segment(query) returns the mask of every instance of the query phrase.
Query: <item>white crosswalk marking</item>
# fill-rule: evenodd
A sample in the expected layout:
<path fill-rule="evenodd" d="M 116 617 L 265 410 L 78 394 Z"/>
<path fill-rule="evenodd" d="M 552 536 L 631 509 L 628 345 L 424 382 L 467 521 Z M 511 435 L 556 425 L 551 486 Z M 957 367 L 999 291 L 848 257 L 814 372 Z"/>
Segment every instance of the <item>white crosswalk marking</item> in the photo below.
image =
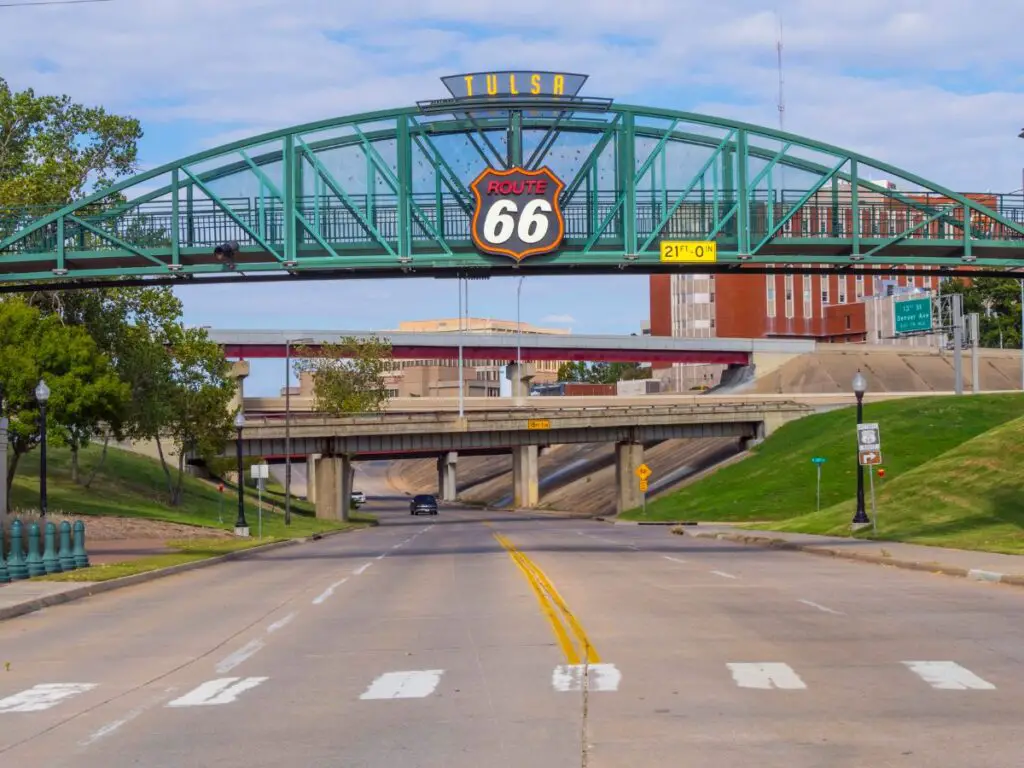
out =
<path fill-rule="evenodd" d="M 98 684 L 86 683 L 58 683 L 54 684 L 40 684 L 0 700 L 0 714 L 18 712 L 18 713 L 42 711 L 50 708 L 71 697 L 96 688 Z"/>
<path fill-rule="evenodd" d="M 359 698 L 365 700 L 407 698 L 422 698 L 430 695 L 436 689 L 444 670 L 421 670 L 411 671 L 390 672 L 382 675 L 374 680 L 368 688 Z"/>
<path fill-rule="evenodd" d="M 904 661 L 903 664 L 934 688 L 944 690 L 992 690 L 997 687 L 981 678 L 953 661 Z"/>
<path fill-rule="evenodd" d="M 229 677 L 208 681 L 182 696 L 170 702 L 166 706 L 175 708 L 182 707 L 216 705 L 231 703 L 235 701 L 239 695 L 259 685 L 270 678 L 264 677 L 249 677 L 245 678 Z"/>
<path fill-rule="evenodd" d="M 801 679 L 791 667 L 784 663 L 731 663 L 727 664 L 737 685 L 743 688 L 768 689 L 776 688 L 792 690 L 803 689 L 807 687 Z"/>
<path fill-rule="evenodd" d="M 598 663 L 585 666 L 581 664 L 569 665 L 560 665 L 553 671 L 552 682 L 553 687 L 560 692 L 579 691 L 583 690 L 584 669 L 587 673 L 587 691 L 617 691 L 622 675 L 614 664 Z"/>

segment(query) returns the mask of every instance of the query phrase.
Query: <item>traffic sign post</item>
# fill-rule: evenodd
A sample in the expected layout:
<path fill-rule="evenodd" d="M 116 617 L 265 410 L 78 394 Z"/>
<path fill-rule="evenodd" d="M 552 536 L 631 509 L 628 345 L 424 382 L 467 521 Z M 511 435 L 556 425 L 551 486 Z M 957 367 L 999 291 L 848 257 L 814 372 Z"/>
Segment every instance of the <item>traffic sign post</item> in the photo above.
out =
<path fill-rule="evenodd" d="M 648 480 L 652 473 L 652 471 L 649 466 L 645 464 L 641 464 L 636 468 L 635 473 L 639 480 L 639 489 L 643 496 L 643 511 L 646 512 L 646 496 L 648 489 Z"/>
<path fill-rule="evenodd" d="M 821 488 L 822 466 L 826 461 L 826 459 L 822 457 L 815 457 L 810 460 L 816 465 L 817 474 L 816 505 L 817 511 L 820 511 L 820 492 Z"/>
<path fill-rule="evenodd" d="M 882 463 L 880 435 L 879 425 L 875 423 L 863 423 L 858 425 L 857 435 L 858 441 L 858 458 L 860 466 L 876 466 Z M 869 470 L 869 487 L 871 499 L 871 519 L 873 531 L 877 532 L 877 512 L 874 482 L 874 472 Z"/>
<path fill-rule="evenodd" d="M 256 464 L 251 466 L 251 477 L 257 481 L 258 501 L 258 538 L 262 538 L 262 517 L 263 513 L 262 502 L 262 492 L 265 480 L 269 478 L 269 465 L 265 464 Z"/>

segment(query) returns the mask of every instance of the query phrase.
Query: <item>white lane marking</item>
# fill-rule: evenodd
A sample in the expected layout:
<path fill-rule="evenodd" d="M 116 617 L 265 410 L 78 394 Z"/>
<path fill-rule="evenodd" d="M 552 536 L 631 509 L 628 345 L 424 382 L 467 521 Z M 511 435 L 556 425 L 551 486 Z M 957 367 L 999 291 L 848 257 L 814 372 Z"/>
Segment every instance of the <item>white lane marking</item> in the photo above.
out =
<path fill-rule="evenodd" d="M 622 677 L 621 673 L 614 664 L 604 663 L 585 665 L 580 664 L 570 665 L 560 665 L 555 668 L 552 677 L 552 684 L 555 690 L 562 692 L 577 691 L 582 691 L 585 668 L 588 679 L 587 683 L 588 691 L 594 692 L 617 691 Z"/>
<path fill-rule="evenodd" d="M 808 600 L 800 599 L 798 602 L 824 612 L 836 615 L 844 615 L 843 613 L 827 607 L 818 603 Z"/>
<path fill-rule="evenodd" d="M 282 628 L 292 621 L 295 617 L 297 613 L 293 613 L 289 614 L 268 626 L 266 630 L 268 634 L 272 633 Z"/>
<path fill-rule="evenodd" d="M 323 592 L 320 595 L 313 599 L 312 604 L 319 605 L 329 598 L 339 586 L 343 585 L 348 580 L 348 576 L 332 584 Z"/>
<path fill-rule="evenodd" d="M 385 673 L 374 680 L 365 692 L 360 696 L 361 700 L 408 698 L 422 698 L 430 695 L 436 689 L 444 670 L 418 670 Z"/>
<path fill-rule="evenodd" d="M 96 688 L 98 684 L 88 683 L 58 683 L 54 684 L 40 684 L 0 700 L 0 714 L 18 712 L 33 712 L 46 710 L 73 696 L 83 693 Z"/>
<path fill-rule="evenodd" d="M 712 570 L 711 573 L 715 575 L 725 578 L 732 579 L 737 579 L 738 577 L 729 573 L 717 570 Z"/>
<path fill-rule="evenodd" d="M 993 690 L 997 687 L 981 678 L 953 661 L 905 661 L 901 662 L 935 689 L 950 690 Z"/>
<path fill-rule="evenodd" d="M 381 560 L 387 556 L 387 553 L 383 553 L 374 558 L 377 560 Z"/>
<path fill-rule="evenodd" d="M 361 566 L 353 571 L 353 575 L 360 575 L 366 571 L 374 563 L 370 562 Z"/>
<path fill-rule="evenodd" d="M 263 648 L 265 644 L 263 640 L 257 638 L 230 654 L 219 662 L 215 668 L 218 674 L 225 674 L 229 672 L 237 666 L 245 661 Z"/>
<path fill-rule="evenodd" d="M 403 542 L 405 541 L 392 545 L 391 549 L 395 549 L 399 548 L 405 544 L 406 542 Z"/>
<path fill-rule="evenodd" d="M 257 686 L 270 678 L 264 677 L 250 677 L 246 678 L 228 677 L 205 682 L 185 695 L 168 703 L 167 707 L 181 707 L 215 705 L 220 705 L 234 702 L 240 694 Z"/>
<path fill-rule="evenodd" d="M 123 717 L 105 725 L 96 731 L 88 738 L 80 742 L 80 746 L 88 746 L 109 735 L 127 723 L 133 720 L 160 700 L 155 698 L 155 700 L 131 710 Z M 177 690 L 174 686 L 165 690 L 164 694 L 160 698 Z"/>
<path fill-rule="evenodd" d="M 677 558 L 670 556 L 662 556 L 666 559 L 677 563 L 684 563 L 684 565 L 687 561 L 683 559 Z"/>
<path fill-rule="evenodd" d="M 793 690 L 807 688 L 804 683 L 791 667 L 784 663 L 727 663 L 734 680 L 738 686 L 744 688 L 767 689 L 775 688 Z"/>

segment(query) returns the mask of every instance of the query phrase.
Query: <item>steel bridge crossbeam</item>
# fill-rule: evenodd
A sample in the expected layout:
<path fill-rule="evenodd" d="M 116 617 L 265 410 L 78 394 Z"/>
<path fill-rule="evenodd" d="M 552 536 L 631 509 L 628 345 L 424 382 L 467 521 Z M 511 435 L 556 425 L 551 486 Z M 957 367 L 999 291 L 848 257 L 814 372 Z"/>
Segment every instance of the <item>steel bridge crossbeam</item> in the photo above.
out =
<path fill-rule="evenodd" d="M 869 258 L 880 267 L 931 265 L 958 272 L 966 264 L 1009 275 L 1024 264 L 1024 198 L 972 199 L 880 162 L 815 141 L 743 123 L 681 112 L 605 104 L 590 106 L 582 117 L 571 106 L 544 116 L 497 116 L 475 107 L 454 110 L 453 118 L 417 122 L 415 108 L 373 113 L 301 126 L 215 149 L 150 171 L 68 206 L 49 210 L 33 222 L 25 210 L 0 211 L 0 277 L 7 291 L 21 286 L 64 286 L 77 279 L 180 280 L 224 271 L 211 252 L 234 231 L 245 235 L 234 267 L 244 274 L 279 272 L 301 278 L 331 275 L 448 274 L 457 271 L 579 273 L 595 270 L 679 271 L 658 262 L 657 238 L 674 235 L 672 221 L 679 221 L 690 239 L 717 239 L 720 262 L 713 269 L 739 269 L 784 261 L 795 271 L 843 270 Z M 435 136 L 463 134 L 481 158 L 502 155 L 492 136 L 506 138 L 510 157 L 519 161 L 524 131 L 543 133 L 527 165 L 561 163 L 557 152 L 564 137 L 589 140 L 588 154 L 566 184 L 561 198 L 567 221 L 566 240 L 557 255 L 529 258 L 521 266 L 476 252 L 467 236 L 471 213 L 467 183 L 477 169 L 464 170 L 435 143 Z M 345 188 L 319 158 L 320 152 L 359 150 L 368 170 L 365 192 Z M 813 177 L 795 204 L 777 200 L 773 174 L 781 166 Z M 921 187 L 920 193 L 889 189 L 861 177 L 866 166 Z M 688 172 L 667 162 L 669 147 L 688 146 L 706 154 Z M 418 147 L 436 188 L 427 194 L 416 189 L 411 148 Z M 247 177 L 258 181 L 258 197 L 231 195 L 230 181 Z M 392 169 L 377 149 L 381 141 L 398 142 L 398 169 Z M 307 162 L 314 171 L 312 200 L 302 194 L 302 169 Z M 265 166 L 284 162 L 284 183 L 273 184 Z M 597 168 L 611 157 L 615 180 L 608 184 Z M 383 179 L 390 193 L 382 195 L 369 185 L 370 173 Z M 796 147 L 816 153 L 825 163 L 793 155 Z M 133 187 L 144 182 L 147 191 L 132 197 Z M 276 141 L 281 149 L 252 153 Z M 637 123 L 638 119 L 662 121 L 659 127 Z M 832 180 L 831 201 L 823 188 Z M 576 200 L 585 186 L 586 200 Z"/>

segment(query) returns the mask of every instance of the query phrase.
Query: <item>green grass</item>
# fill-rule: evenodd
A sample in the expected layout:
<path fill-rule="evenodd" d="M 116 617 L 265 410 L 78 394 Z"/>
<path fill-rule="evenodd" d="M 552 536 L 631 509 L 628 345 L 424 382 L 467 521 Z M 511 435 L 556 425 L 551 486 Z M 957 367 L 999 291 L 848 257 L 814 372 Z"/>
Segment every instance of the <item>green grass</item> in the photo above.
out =
<path fill-rule="evenodd" d="M 911 470 L 876 483 L 877 515 L 877 534 L 868 528 L 858 532 L 856 536 L 931 545 L 1024 555 L 1024 474 L 1020 469 L 1024 460 L 1024 418 L 1020 418 L 990 430 Z M 776 530 L 817 534 L 850 535 L 849 524 L 855 510 L 855 501 L 847 500 L 816 513 L 807 514 L 770 526 Z"/>
<path fill-rule="evenodd" d="M 815 511 L 816 470 L 811 460 L 814 456 L 827 458 L 822 474 L 821 509 L 851 501 L 856 493 L 855 413 L 852 407 L 806 417 L 784 425 L 756 449 L 750 457 L 722 469 L 673 493 L 647 504 L 646 516 L 638 509 L 623 513 L 622 518 L 662 521 L 701 521 L 770 522 L 790 519 Z M 864 421 L 880 423 L 884 464 L 892 484 L 920 466 L 971 439 L 1024 413 L 1024 394 L 949 397 L 926 397 L 889 401 L 864 405 Z"/>
<path fill-rule="evenodd" d="M 168 546 L 180 551 L 145 557 L 125 562 L 95 565 L 66 573 L 36 577 L 33 581 L 79 582 L 94 582 L 105 581 L 210 558 L 283 540 L 265 538 L 261 539 L 196 539 L 184 541 L 169 541 Z"/>
<path fill-rule="evenodd" d="M 236 487 L 226 485 L 224 494 L 218 492 L 215 484 L 188 476 L 184 478 L 182 503 L 175 507 L 169 505 L 166 479 L 159 461 L 125 451 L 111 448 L 103 466 L 88 490 L 72 482 L 70 471 L 70 453 L 63 449 L 49 449 L 47 458 L 48 504 L 50 512 L 83 515 L 103 515 L 143 518 L 233 531 L 237 510 Z M 372 523 L 373 517 L 364 513 L 352 513 L 352 523 L 346 525 L 333 521 L 315 519 L 312 505 L 305 502 L 293 502 L 292 525 L 285 526 L 282 513 L 269 510 L 265 498 L 263 520 L 263 537 L 293 538 Z M 19 462 L 11 496 L 11 510 L 38 508 L 39 451 L 33 451 Z M 252 533 L 256 533 L 258 513 L 255 490 L 246 488 L 245 514 Z M 100 458 L 100 447 L 91 445 L 81 453 L 80 462 L 83 478 Z"/>

